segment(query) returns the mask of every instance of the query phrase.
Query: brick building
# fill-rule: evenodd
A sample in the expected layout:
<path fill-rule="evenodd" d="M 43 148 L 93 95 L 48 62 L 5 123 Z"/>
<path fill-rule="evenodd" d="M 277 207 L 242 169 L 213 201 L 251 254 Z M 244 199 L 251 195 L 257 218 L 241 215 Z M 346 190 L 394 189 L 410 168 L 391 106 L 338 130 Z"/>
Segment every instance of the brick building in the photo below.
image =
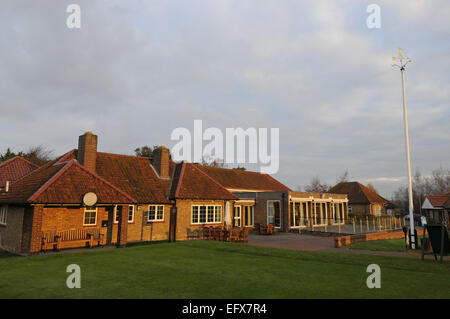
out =
<path fill-rule="evenodd" d="M 355 181 L 356 182 L 342 182 L 336 185 L 330 189 L 330 193 L 344 194 L 348 196 L 348 204 L 349 206 L 348 211 L 354 215 L 359 216 L 377 216 L 387 213 L 386 208 L 390 206 L 390 202 L 381 196 L 375 191 L 366 187 L 360 183 Z"/>
<path fill-rule="evenodd" d="M 95 244 L 124 246 L 131 242 L 168 240 L 172 241 L 189 239 L 190 233 L 204 226 L 219 226 L 252 227 L 257 223 L 264 225 L 272 224 L 281 231 L 343 222 L 347 217 L 347 199 L 346 195 L 304 193 L 294 192 L 271 176 L 256 172 L 203 166 L 186 162 L 176 163 L 170 160 L 169 150 L 163 146 L 153 151 L 152 158 L 106 153 L 97 151 L 98 137 L 90 132 L 79 136 L 78 147 L 40 167 L 35 166 L 21 158 L 14 159 L 0 165 L 0 172 L 8 172 L 0 175 L 0 181 L 8 180 L 8 186 L 0 190 L 0 247 L 12 252 L 25 254 L 36 253 L 44 249 L 82 247 Z"/>
<path fill-rule="evenodd" d="M 169 159 L 168 150 L 163 148 L 156 150 L 153 155 L 154 163 L 150 163 L 150 158 L 97 152 L 97 136 L 89 132 L 79 137 L 78 149 L 74 149 L 54 160 L 32 171 L 10 184 L 9 188 L 0 191 L 0 244 L 2 248 L 17 253 L 33 253 L 41 251 L 43 239 L 50 240 L 56 233 L 68 239 L 64 246 L 68 248 L 86 245 L 88 235 L 93 234 L 101 239 L 102 244 L 115 244 L 122 247 L 128 242 L 151 240 L 167 240 L 169 236 L 169 220 L 172 201 L 167 198 L 170 181 L 170 171 L 174 164 Z M 84 200 L 87 194 L 96 199 L 89 207 Z"/>

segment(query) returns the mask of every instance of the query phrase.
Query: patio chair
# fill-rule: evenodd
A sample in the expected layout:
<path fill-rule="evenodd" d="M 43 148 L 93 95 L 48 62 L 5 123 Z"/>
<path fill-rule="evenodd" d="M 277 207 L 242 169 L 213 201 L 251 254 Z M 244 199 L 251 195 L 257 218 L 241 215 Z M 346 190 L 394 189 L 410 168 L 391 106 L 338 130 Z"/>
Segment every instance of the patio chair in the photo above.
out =
<path fill-rule="evenodd" d="M 234 227 L 230 229 L 229 234 L 229 238 L 230 242 L 236 242 L 240 240 L 240 236 L 241 230 L 239 227 Z"/>
<path fill-rule="evenodd" d="M 422 260 L 424 260 L 424 255 L 433 254 L 437 262 L 437 256 L 440 255 L 440 262 L 443 263 L 443 256 L 448 256 L 450 252 L 450 241 L 448 231 L 446 226 L 442 224 L 436 225 L 429 224 L 431 225 L 426 225 L 423 233 L 422 256 Z M 425 252 L 425 246 L 426 241 L 431 241 L 432 252 Z M 428 232 L 428 238 L 424 237 L 426 232 Z"/>
<path fill-rule="evenodd" d="M 197 235 L 198 235 L 196 231 L 194 230 L 189 229 L 191 228 L 187 228 L 187 238 L 188 240 L 192 240 L 197 239 Z"/>
<path fill-rule="evenodd" d="M 263 225 L 260 226 L 260 229 L 259 234 L 266 235 L 272 235 L 273 233 L 273 224 L 268 224 L 267 226 Z"/>
<path fill-rule="evenodd" d="M 211 231 L 209 227 L 203 227 L 202 230 L 202 239 L 205 240 L 210 240 L 212 236 L 211 235 Z"/>
<path fill-rule="evenodd" d="M 224 235 L 222 227 L 215 227 L 213 230 L 213 236 L 214 240 L 221 241 L 223 239 L 223 235 Z"/>
<path fill-rule="evenodd" d="M 239 235 L 239 241 L 242 242 L 247 243 L 248 241 L 248 228 L 246 227 L 244 227 L 241 231 Z"/>

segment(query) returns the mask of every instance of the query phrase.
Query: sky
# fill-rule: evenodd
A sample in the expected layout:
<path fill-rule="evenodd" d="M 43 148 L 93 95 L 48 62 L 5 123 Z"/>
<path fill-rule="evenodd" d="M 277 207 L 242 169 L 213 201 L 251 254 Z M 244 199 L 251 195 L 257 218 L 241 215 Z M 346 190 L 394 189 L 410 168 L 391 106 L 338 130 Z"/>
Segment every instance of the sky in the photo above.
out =
<path fill-rule="evenodd" d="M 248 0 L 244 1 L 208 0 L 171 1 L 103 0 L 40 1 L 3 0 L 0 5 L 0 153 L 11 147 L 15 152 L 40 144 L 52 150 L 55 156 L 77 147 L 78 136 L 89 130 L 99 135 L 99 151 L 133 155 L 135 148 L 145 145 L 175 145 L 169 136 L 178 127 L 193 129 L 194 120 L 202 119 L 204 128 L 280 128 L 280 170 L 273 176 L 293 189 L 307 185 L 315 175 L 332 186 L 347 168 L 350 179 L 372 184 L 388 199 L 393 191 L 407 181 L 400 71 L 392 67 L 392 57 L 397 55 L 399 46 L 412 61 L 407 67 L 406 78 L 412 169 L 428 176 L 434 168 L 450 168 L 450 135 L 448 126 L 450 115 L 450 2 L 445 0 L 385 1 L 326 1 Z M 81 29 L 69 29 L 66 25 L 68 4 L 77 3 L 81 9 Z M 368 28 L 366 22 L 369 15 L 366 8 L 373 3 L 380 6 L 381 28 Z"/>

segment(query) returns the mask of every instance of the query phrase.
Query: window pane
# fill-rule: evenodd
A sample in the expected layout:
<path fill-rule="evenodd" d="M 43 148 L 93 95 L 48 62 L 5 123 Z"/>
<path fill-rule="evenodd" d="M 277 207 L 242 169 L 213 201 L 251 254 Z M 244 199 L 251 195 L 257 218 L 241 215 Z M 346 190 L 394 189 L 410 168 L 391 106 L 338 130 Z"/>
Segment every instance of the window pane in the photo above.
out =
<path fill-rule="evenodd" d="M 96 221 L 96 210 L 93 210 L 85 209 L 84 220 L 84 224 L 87 225 L 95 225 Z"/>
<path fill-rule="evenodd" d="M 157 213 L 157 218 L 155 219 L 159 220 L 163 220 L 164 218 L 164 206 L 158 206 Z"/>
<path fill-rule="evenodd" d="M 216 206 L 215 209 L 216 213 L 215 211 L 215 222 L 221 222 L 222 220 L 222 207 L 220 206 Z"/>
<path fill-rule="evenodd" d="M 119 222 L 119 214 L 117 213 L 118 207 L 116 206 L 114 210 L 115 214 L 115 222 Z"/>
<path fill-rule="evenodd" d="M 192 209 L 192 223 L 198 223 L 199 221 L 199 217 L 198 206 L 193 206 Z"/>
<path fill-rule="evenodd" d="M 273 212 L 274 216 L 274 221 L 275 227 L 280 227 L 280 203 L 278 202 L 274 202 L 274 208 Z"/>
<path fill-rule="evenodd" d="M 155 220 L 155 206 L 149 206 L 149 211 L 148 220 Z"/>
<path fill-rule="evenodd" d="M 200 223 L 206 223 L 206 206 L 200 206 L 200 219 L 199 217 Z"/>
<path fill-rule="evenodd" d="M 207 218 L 207 222 L 210 223 L 214 222 L 214 206 L 207 206 L 208 213 Z"/>
<path fill-rule="evenodd" d="M 133 221 L 134 210 L 134 206 L 129 206 L 128 221 Z"/>

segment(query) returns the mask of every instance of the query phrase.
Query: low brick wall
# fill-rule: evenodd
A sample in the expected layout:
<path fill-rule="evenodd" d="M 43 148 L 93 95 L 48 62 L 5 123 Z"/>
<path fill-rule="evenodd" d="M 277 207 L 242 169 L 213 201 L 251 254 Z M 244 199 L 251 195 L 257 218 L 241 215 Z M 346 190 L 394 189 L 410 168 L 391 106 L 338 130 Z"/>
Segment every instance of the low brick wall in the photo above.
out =
<path fill-rule="evenodd" d="M 397 239 L 404 238 L 404 234 L 403 231 L 393 231 L 389 232 L 385 231 L 386 232 L 379 232 L 363 234 L 353 235 L 335 237 L 335 247 L 338 248 L 344 247 L 353 244 L 369 241 L 387 239 Z M 417 236 L 423 236 L 423 229 L 416 229 Z"/>

